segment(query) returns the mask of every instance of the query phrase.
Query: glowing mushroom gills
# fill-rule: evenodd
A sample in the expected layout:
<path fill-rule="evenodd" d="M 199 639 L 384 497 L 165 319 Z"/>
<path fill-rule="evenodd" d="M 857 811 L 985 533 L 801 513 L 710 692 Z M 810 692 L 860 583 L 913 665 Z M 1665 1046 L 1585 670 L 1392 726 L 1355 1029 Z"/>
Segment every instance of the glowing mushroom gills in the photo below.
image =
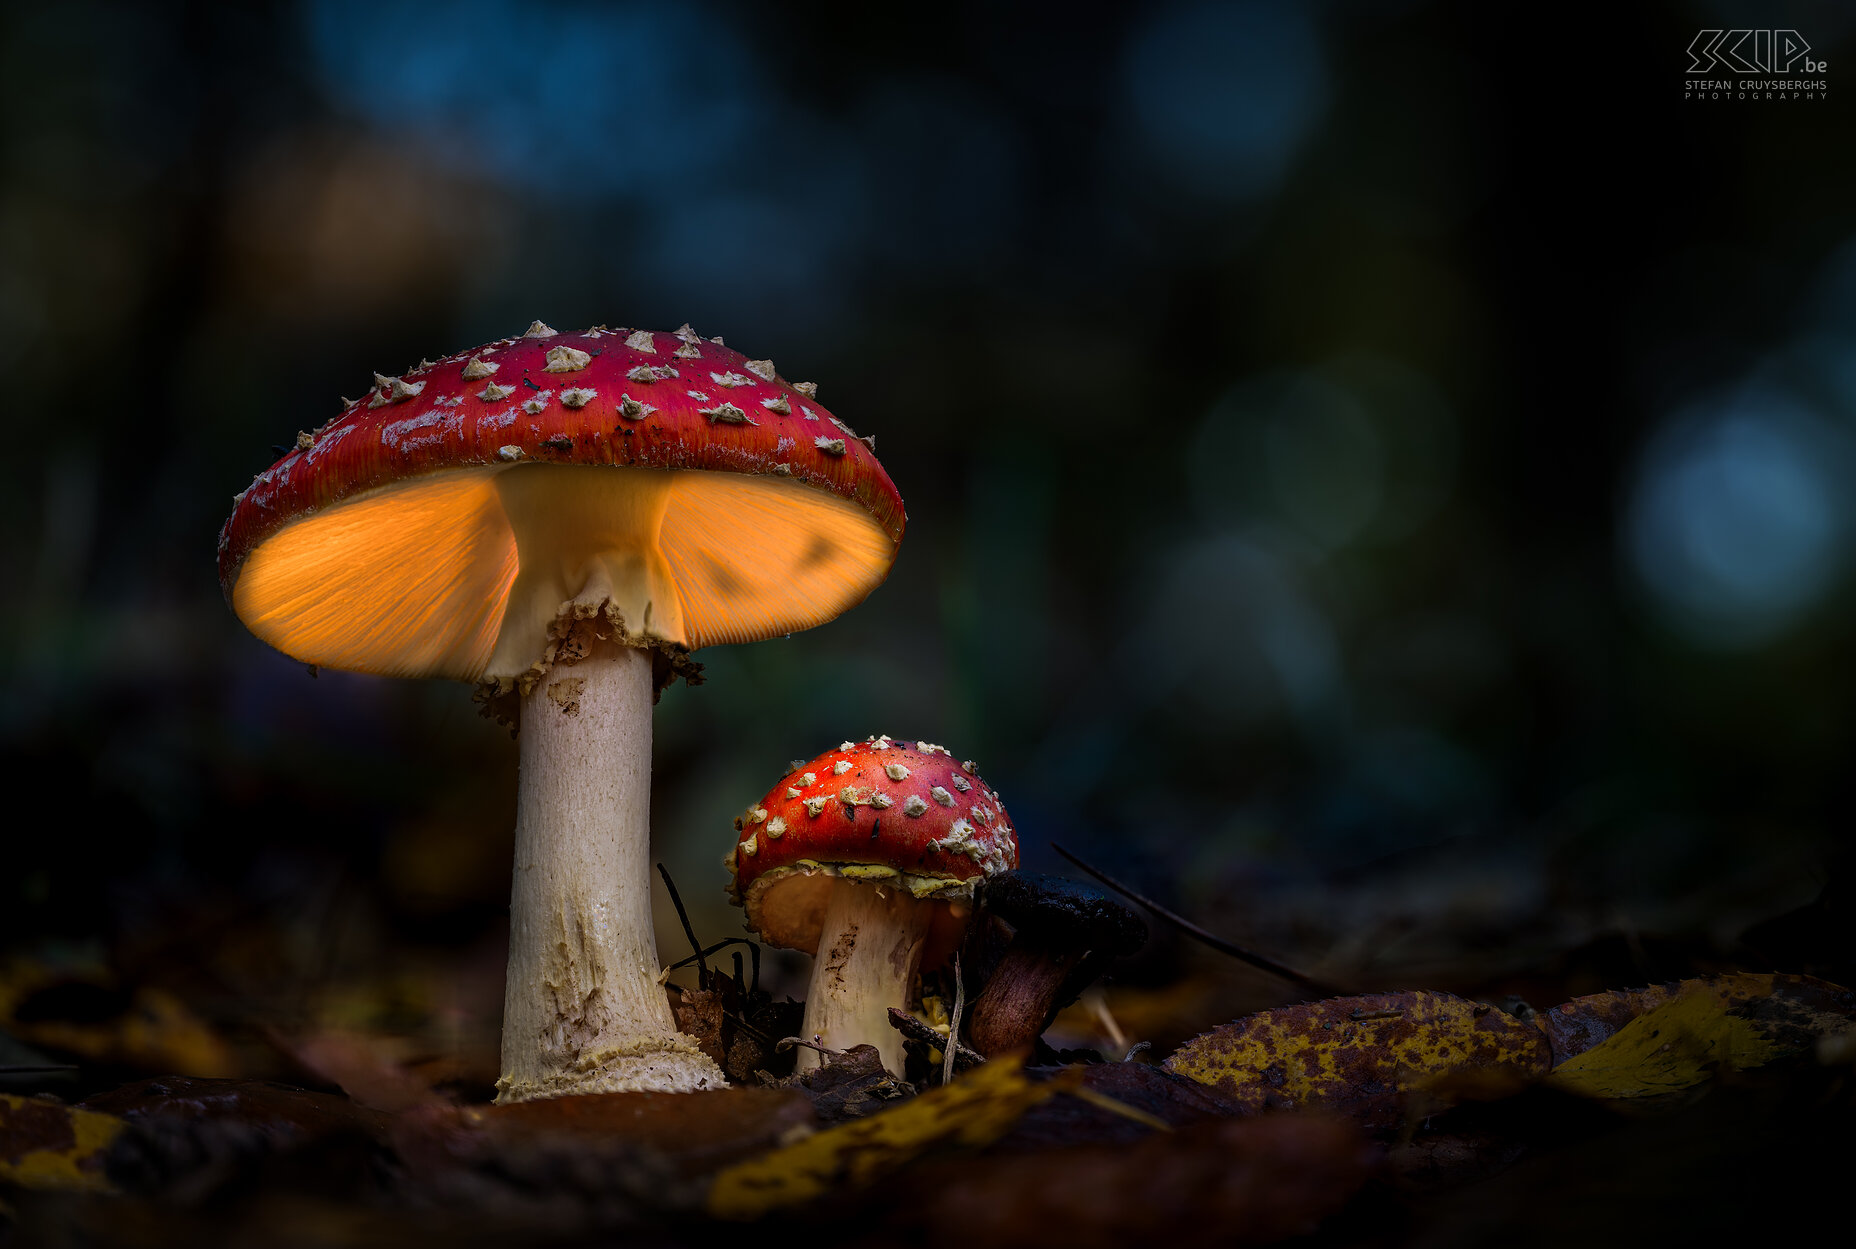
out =
<path fill-rule="evenodd" d="M 477 468 L 418 477 L 360 495 L 286 525 L 249 555 L 233 590 L 234 609 L 258 637 L 304 662 L 378 674 L 506 681 L 521 678 L 548 651 L 551 630 L 572 603 L 585 615 L 607 602 L 633 638 L 689 649 L 781 635 L 826 622 L 857 603 L 881 580 L 896 544 L 864 510 L 842 498 L 772 475 L 538 464 Z"/>

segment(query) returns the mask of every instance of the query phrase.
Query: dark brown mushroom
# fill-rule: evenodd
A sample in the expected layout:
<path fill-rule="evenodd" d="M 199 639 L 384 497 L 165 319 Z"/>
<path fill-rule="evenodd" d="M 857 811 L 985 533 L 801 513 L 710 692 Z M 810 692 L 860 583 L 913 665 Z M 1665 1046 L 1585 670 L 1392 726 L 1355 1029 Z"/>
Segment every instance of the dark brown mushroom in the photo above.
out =
<path fill-rule="evenodd" d="M 979 892 L 982 911 L 1012 927 L 1012 937 L 972 1006 L 965 1032 L 971 1047 L 988 1057 L 1033 1045 L 1060 1008 L 1076 998 L 1113 958 L 1136 951 L 1147 941 L 1147 926 L 1136 914 L 1089 885 L 1046 874 L 1008 871 L 985 881 Z"/>

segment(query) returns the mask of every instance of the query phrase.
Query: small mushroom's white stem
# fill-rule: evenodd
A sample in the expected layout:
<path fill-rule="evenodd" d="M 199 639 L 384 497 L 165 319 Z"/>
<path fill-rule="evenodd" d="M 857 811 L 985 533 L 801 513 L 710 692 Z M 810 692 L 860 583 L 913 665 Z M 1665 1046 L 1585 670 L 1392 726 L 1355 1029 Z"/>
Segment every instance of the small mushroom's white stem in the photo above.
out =
<path fill-rule="evenodd" d="M 600 642 L 581 662 L 553 668 L 522 701 L 520 732 L 520 774 L 499 1101 L 510 1102 L 570 1094 L 640 1090 L 687 1091 L 725 1086 L 723 1075 L 692 1039 L 678 1032 L 659 975 L 651 911 L 649 821 L 653 689 L 651 657 L 647 651 Z"/>
<path fill-rule="evenodd" d="M 931 908 L 904 889 L 840 877 L 834 881 L 823 919 L 814 970 L 805 1005 L 802 1037 L 835 1051 L 866 1043 L 875 1046 L 886 1069 L 899 1076 L 905 1067 L 902 1036 L 888 1021 L 890 1007 L 905 1008 L 930 928 Z M 799 1047 L 797 1065 L 802 1072 L 822 1064 L 818 1051 Z"/>

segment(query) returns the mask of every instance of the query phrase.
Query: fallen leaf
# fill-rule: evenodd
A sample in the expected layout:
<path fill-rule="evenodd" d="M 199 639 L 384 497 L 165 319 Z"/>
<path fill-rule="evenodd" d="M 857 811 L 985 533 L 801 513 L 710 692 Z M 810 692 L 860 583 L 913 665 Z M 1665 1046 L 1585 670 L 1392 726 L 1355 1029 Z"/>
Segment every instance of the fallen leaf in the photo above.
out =
<path fill-rule="evenodd" d="M 1408 1192 L 1433 1192 L 1491 1177 L 1507 1170 L 1529 1150 L 1525 1142 L 1512 1136 L 1490 1131 L 1448 1132 L 1425 1132 L 1390 1147 L 1386 1159 L 1387 1174 L 1398 1187 Z"/>
<path fill-rule="evenodd" d="M 399 1117 L 392 1132 L 405 1192 L 427 1205 L 480 1210 L 486 1215 L 559 1232 L 620 1229 L 644 1217 L 700 1210 L 715 1170 L 810 1133 L 816 1120 L 809 1102 L 796 1091 L 733 1087 L 696 1094 L 641 1092 L 582 1095 L 479 1108 L 424 1107 Z"/>
<path fill-rule="evenodd" d="M 725 1007 L 719 992 L 700 988 L 680 988 L 673 998 L 673 1011 L 679 1031 L 693 1039 L 719 1069 L 727 1061 L 727 1049 L 724 1043 Z"/>
<path fill-rule="evenodd" d="M 122 987 L 103 969 L 87 968 L 71 971 L 16 958 L 0 974 L 0 1025 L 11 1035 L 34 1046 L 76 1055 L 90 1061 L 156 1072 L 176 1072 L 213 1077 L 233 1075 L 239 1066 L 231 1047 L 174 994 L 154 986 Z"/>
<path fill-rule="evenodd" d="M 1732 975 L 1709 980 L 1685 981 L 1659 990 L 1668 1000 L 1625 1022 L 1601 1042 L 1564 1060 L 1553 1069 L 1548 1084 L 1583 1096 L 1610 1099 L 1633 1099 L 1677 1092 L 1701 1084 L 1720 1072 L 1757 1068 L 1782 1057 L 1814 1049 L 1821 1038 L 1846 1033 L 1856 1016 L 1856 993 L 1806 976 Z M 1602 1010 L 1583 1006 L 1580 1015 L 1602 1018 Z M 1654 1002 L 1656 991 L 1645 991 L 1631 1000 Z M 1550 1014 L 1565 1019 L 1562 1007 Z"/>
<path fill-rule="evenodd" d="M 400 1047 L 392 1038 L 346 1029 L 329 1029 L 291 1040 L 276 1035 L 276 1041 L 306 1069 L 344 1090 L 358 1105 L 394 1114 L 421 1105 L 445 1104 L 427 1080 L 410 1070 L 395 1052 Z"/>
<path fill-rule="evenodd" d="M 1027 1245 L 1061 1245 L 1068 1249 L 1118 1249 L 1130 1245 L 1163 1245 L 1170 1249 L 1267 1243 L 1314 1232 L 1326 1218 L 1345 1207 L 1376 1170 L 1376 1154 L 1356 1126 L 1311 1113 L 1202 1122 L 1170 1133 L 1154 1133 L 1134 1145 L 1092 1145 L 1018 1153 L 990 1150 L 979 1167 L 967 1159 L 924 1163 L 905 1176 L 908 1192 L 932 1194 L 932 1199 L 897 1203 L 886 1215 L 894 1231 L 868 1243 L 955 1244 L 963 1249 L 1019 1249 Z"/>
<path fill-rule="evenodd" d="M 194 1202 L 266 1167 L 278 1159 L 320 1150 L 321 1165 L 334 1172 L 333 1158 L 342 1157 L 346 1174 L 364 1173 L 386 1141 L 391 1119 L 342 1097 L 268 1082 L 169 1077 L 137 1082 L 87 1100 L 82 1108 L 120 1117 L 127 1127 L 110 1153 L 109 1172 L 118 1187 L 180 1203 Z"/>
<path fill-rule="evenodd" d="M 123 1129 L 123 1121 L 113 1116 L 42 1100 L 0 1093 L 0 1182 L 30 1189 L 107 1190 L 111 1187 L 104 1176 L 102 1163 L 106 1151 Z"/>
<path fill-rule="evenodd" d="M 762 1070 L 782 1077 L 793 1072 L 794 1054 L 774 1048 L 778 1039 L 798 1032 L 803 1011 L 802 1003 L 773 1001 L 765 992 L 745 993 L 731 977 L 715 973 L 709 977 L 709 987 L 683 988 L 671 985 L 671 999 L 679 1030 L 692 1037 L 733 1083 L 753 1084 Z"/>
<path fill-rule="evenodd" d="M 1141 1140 L 1156 1130 L 1155 1122 L 1171 1129 L 1241 1113 L 1243 1108 L 1208 1085 L 1139 1061 L 1082 1066 L 1083 1077 L 1076 1094 L 1089 1093 L 1112 1099 L 1122 1110 L 1076 1095 L 1056 1096 L 1028 1109 L 1000 1143 L 1000 1148 L 1031 1148 L 1055 1145 L 1126 1144 Z"/>
<path fill-rule="evenodd" d="M 712 1168 L 810 1132 L 816 1120 L 811 1103 L 798 1092 L 771 1088 L 731 1087 L 695 1095 L 649 1092 L 634 1092 L 571 1096 L 466 1110 L 463 1118 L 498 1146 L 554 1140 L 581 1150 L 601 1142 L 622 1142 L 652 1150 L 691 1169 Z"/>
<path fill-rule="evenodd" d="M 795 1089 L 811 1100 L 820 1119 L 828 1124 L 862 1117 L 881 1111 L 896 1102 L 914 1096 L 914 1086 L 896 1077 L 885 1068 L 874 1046 L 864 1044 L 830 1056 L 818 1067 L 774 1082 L 773 1087 Z"/>
<path fill-rule="evenodd" d="M 1218 1089 L 1248 1111 L 1272 1107 L 1322 1107 L 1348 1115 L 1375 1129 L 1397 1128 L 1414 1108 L 1427 1114 L 1460 1100 L 1503 1096 L 1547 1072 L 1551 1051 L 1541 1031 L 1496 1009 L 1442 993 L 1415 991 L 1341 998 L 1262 1012 L 1217 1028 L 1186 1043 L 1165 1060 L 1164 1067 Z"/>
<path fill-rule="evenodd" d="M 726 1169 L 716 1176 L 706 1204 L 710 1214 L 728 1220 L 751 1220 L 837 1192 L 863 1188 L 938 1146 L 981 1147 L 1001 1137 L 1028 1108 L 1080 1082 L 1082 1070 L 1072 1067 L 1043 1082 L 1030 1078 L 1019 1059 L 997 1059 L 945 1086 L 935 1088 L 879 1114 L 838 1124 L 797 1142 Z"/>
<path fill-rule="evenodd" d="M 1856 1019 L 1856 992 L 1810 976 L 1742 973 L 1597 994 L 1577 998 L 1540 1013 L 1534 1021 L 1550 1040 L 1556 1066 L 1606 1041 L 1632 1021 L 1688 993 L 1704 990 L 1718 997 L 1738 1013 L 1759 1014 L 1768 1019 L 1774 1036 L 1788 1035 L 1787 1050 L 1801 1049 Z"/>
<path fill-rule="evenodd" d="M 1657 985 L 1635 990 L 1618 990 L 1581 997 L 1537 1014 L 1533 1022 L 1548 1038 L 1556 1065 L 1603 1042 L 1634 1019 L 1667 1003 L 1674 995 L 1675 985 Z"/>
<path fill-rule="evenodd" d="M 133 1123 L 152 1118 L 192 1121 L 228 1120 L 259 1129 L 279 1143 L 309 1141 L 333 1132 L 352 1130 L 383 1137 L 389 1118 L 341 1096 L 300 1089 L 268 1081 L 224 1080 L 175 1076 L 139 1081 L 85 1100 L 84 1108 L 118 1116 Z"/>

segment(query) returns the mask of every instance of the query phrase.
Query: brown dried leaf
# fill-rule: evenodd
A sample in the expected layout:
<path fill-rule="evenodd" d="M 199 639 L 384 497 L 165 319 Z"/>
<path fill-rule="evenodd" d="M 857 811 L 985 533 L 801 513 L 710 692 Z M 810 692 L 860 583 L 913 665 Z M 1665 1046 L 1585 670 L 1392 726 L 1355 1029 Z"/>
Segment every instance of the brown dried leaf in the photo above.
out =
<path fill-rule="evenodd" d="M 128 1126 L 110 1153 L 110 1177 L 121 1187 L 183 1202 L 196 1200 L 275 1158 L 308 1149 L 328 1157 L 343 1156 L 351 1170 L 365 1169 L 367 1158 L 387 1143 L 390 1117 L 359 1106 L 346 1097 L 303 1090 L 268 1082 L 171 1077 L 137 1082 L 87 1100 L 83 1108 L 119 1116 Z"/>
<path fill-rule="evenodd" d="M 1000 1148 L 1038 1147 L 1064 1145 L 1133 1143 L 1156 1131 L 1152 1120 L 1172 1129 L 1241 1113 L 1243 1108 L 1205 1084 L 1142 1062 L 1084 1065 L 1080 1091 L 1109 1098 L 1125 1112 L 1076 1096 L 1058 1096 L 1030 1108 L 1001 1143 Z"/>
<path fill-rule="evenodd" d="M 692 988 L 670 987 L 672 1004 L 679 1030 L 692 1037 L 733 1083 L 753 1085 L 763 1070 L 779 1075 L 791 1074 L 794 1055 L 774 1049 L 779 1038 L 797 1033 L 804 1005 L 793 1002 L 774 1002 L 764 993 L 743 993 L 732 978 L 712 973 L 706 987 Z"/>
<path fill-rule="evenodd" d="M 773 1087 L 794 1089 L 811 1100 L 821 1120 L 830 1123 L 867 1116 L 914 1095 L 914 1086 L 899 1079 L 885 1068 L 874 1046 L 859 1045 L 839 1054 L 829 1055 L 819 1067 L 774 1082 Z"/>
<path fill-rule="evenodd" d="M 1532 1026 L 1490 1007 L 1442 993 L 1414 991 L 1341 998 L 1267 1011 L 1224 1025 L 1181 1046 L 1164 1064 L 1167 1069 L 1211 1085 L 1250 1111 L 1271 1107 L 1322 1107 L 1353 1117 L 1375 1129 L 1397 1128 L 1412 1111 L 1429 1114 L 1457 1101 L 1504 1096 L 1548 1071 L 1551 1053 L 1544 1035 Z"/>
<path fill-rule="evenodd" d="M 810 1133 L 816 1120 L 807 1101 L 795 1092 L 736 1087 L 695 1094 L 623 1093 L 573 1096 L 498 1106 L 470 1107 L 422 1107 L 398 1117 L 391 1132 L 403 1189 L 414 1202 L 450 1209 L 468 1209 L 521 1226 L 524 1239 L 546 1239 L 538 1229 L 559 1233 L 596 1228 L 612 1230 L 665 1213 L 699 1209 L 714 1170 Z"/>
<path fill-rule="evenodd" d="M 344 1090 L 359 1105 L 395 1114 L 422 1105 L 446 1104 L 426 1080 L 406 1067 L 395 1052 L 396 1042 L 391 1038 L 347 1030 L 330 1029 L 290 1042 L 280 1042 L 306 1069 Z"/>
<path fill-rule="evenodd" d="M 84 1108 L 117 1115 L 132 1122 L 156 1116 L 190 1120 L 226 1119 L 257 1127 L 279 1138 L 306 1140 L 349 1128 L 383 1136 L 388 1118 L 341 1096 L 304 1090 L 272 1082 L 176 1077 L 166 1077 L 135 1082 L 85 1100 Z"/>
<path fill-rule="evenodd" d="M 505 1105 L 470 1108 L 463 1112 L 462 1124 L 481 1133 L 494 1149 L 552 1144 L 583 1150 L 610 1142 L 653 1151 L 691 1171 L 712 1169 L 810 1131 L 817 1120 L 810 1102 L 798 1092 L 778 1089 L 731 1087 L 698 1095 L 640 1092 L 572 1096 Z"/>
<path fill-rule="evenodd" d="M 1027 1245 L 1063 1245 L 1067 1249 L 1114 1249 L 1147 1243 L 1173 1249 L 1266 1243 L 1314 1232 L 1324 1219 L 1347 1205 L 1374 1171 L 1374 1154 L 1356 1127 L 1317 1115 L 1275 1116 L 1204 1122 L 1127 1145 L 1096 1145 L 1022 1153 L 989 1152 L 980 1166 L 965 1158 L 917 1166 L 905 1175 L 908 1191 L 933 1194 L 933 1200 L 903 1203 L 888 1215 L 893 1241 L 957 1245 L 965 1249 L 1019 1249 Z"/>
<path fill-rule="evenodd" d="M 699 988 L 682 988 L 675 997 L 674 1010 L 678 1030 L 690 1037 L 719 1068 L 725 1067 L 728 1055 L 724 1037 L 726 1006 L 720 992 Z"/>

